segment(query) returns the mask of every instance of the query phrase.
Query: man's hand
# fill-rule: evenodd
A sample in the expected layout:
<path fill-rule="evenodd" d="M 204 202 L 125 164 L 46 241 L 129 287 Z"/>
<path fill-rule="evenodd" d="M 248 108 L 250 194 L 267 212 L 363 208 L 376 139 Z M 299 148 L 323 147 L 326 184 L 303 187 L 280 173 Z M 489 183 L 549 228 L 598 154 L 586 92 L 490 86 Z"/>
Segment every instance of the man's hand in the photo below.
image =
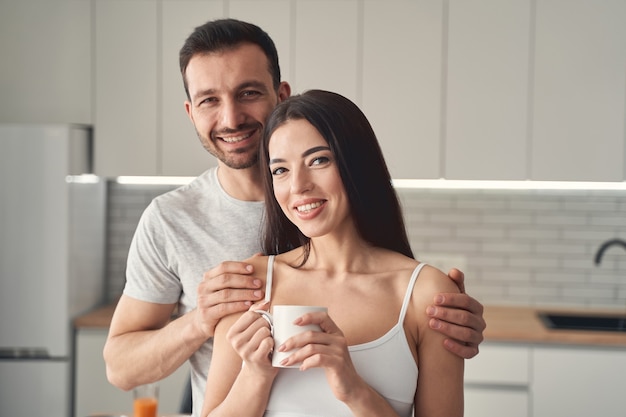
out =
<path fill-rule="evenodd" d="M 483 308 L 482 304 L 465 293 L 464 280 L 464 274 L 457 269 L 452 269 L 447 276 L 456 283 L 462 293 L 440 293 L 435 296 L 434 303 L 427 308 L 427 313 L 431 318 L 429 322 L 430 327 L 448 337 L 444 342 L 444 346 L 453 353 L 465 359 L 469 359 L 477 355 L 479 351 L 478 346 L 483 340 L 483 335 L 486 325 L 483 315 Z"/>
<path fill-rule="evenodd" d="M 263 298 L 263 293 L 260 280 L 252 275 L 254 271 L 252 265 L 242 262 L 228 261 L 222 263 L 205 273 L 202 282 L 198 285 L 197 306 L 197 315 L 200 327 L 205 333 L 208 338 L 214 335 L 215 327 L 220 319 L 231 314 L 248 310 L 253 303 Z"/>

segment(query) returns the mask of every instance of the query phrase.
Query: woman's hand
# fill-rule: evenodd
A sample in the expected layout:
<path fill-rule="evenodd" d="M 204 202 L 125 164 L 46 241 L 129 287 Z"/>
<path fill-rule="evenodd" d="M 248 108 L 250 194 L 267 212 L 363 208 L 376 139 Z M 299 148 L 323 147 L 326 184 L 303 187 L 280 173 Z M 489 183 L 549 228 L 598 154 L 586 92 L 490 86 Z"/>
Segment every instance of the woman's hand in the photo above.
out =
<path fill-rule="evenodd" d="M 250 310 L 242 315 L 231 327 L 228 331 L 226 336 L 236 352 L 242 359 L 243 365 L 249 367 L 250 371 L 262 373 L 277 373 L 277 368 L 273 368 L 271 362 L 271 357 L 274 347 L 274 342 L 272 337 L 269 323 L 256 310 L 266 310 L 268 306 L 266 302 L 262 304 L 252 306 Z"/>
<path fill-rule="evenodd" d="M 358 388 L 362 389 L 365 383 L 358 374 L 351 360 L 346 339 L 343 333 L 326 312 L 314 312 L 305 314 L 295 321 L 294 324 L 301 325 L 318 324 L 323 331 L 307 331 L 287 339 L 283 345 L 276 348 L 280 351 L 296 350 L 280 364 L 289 365 L 301 363 L 300 370 L 304 371 L 313 368 L 323 368 L 329 385 L 336 398 L 341 401 L 348 402 L 351 396 Z"/>

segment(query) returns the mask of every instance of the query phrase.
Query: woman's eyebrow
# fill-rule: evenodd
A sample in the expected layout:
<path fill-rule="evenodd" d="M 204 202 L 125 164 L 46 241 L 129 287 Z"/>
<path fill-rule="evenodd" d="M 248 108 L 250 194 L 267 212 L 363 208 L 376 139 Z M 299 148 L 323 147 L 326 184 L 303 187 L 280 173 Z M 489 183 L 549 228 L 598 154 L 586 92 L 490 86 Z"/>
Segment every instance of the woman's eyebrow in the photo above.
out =
<path fill-rule="evenodd" d="M 320 151 L 330 151 L 330 148 L 327 146 L 316 146 L 318 147 L 314 147 L 307 150 L 302 153 L 302 157 L 305 157 Z M 269 165 L 276 163 L 280 163 L 285 162 L 285 160 L 281 158 L 275 158 L 269 160 Z"/>
<path fill-rule="evenodd" d="M 327 146 L 319 146 L 306 150 L 306 151 L 302 153 L 302 157 L 305 157 L 314 153 L 327 150 L 330 151 L 330 148 Z"/>

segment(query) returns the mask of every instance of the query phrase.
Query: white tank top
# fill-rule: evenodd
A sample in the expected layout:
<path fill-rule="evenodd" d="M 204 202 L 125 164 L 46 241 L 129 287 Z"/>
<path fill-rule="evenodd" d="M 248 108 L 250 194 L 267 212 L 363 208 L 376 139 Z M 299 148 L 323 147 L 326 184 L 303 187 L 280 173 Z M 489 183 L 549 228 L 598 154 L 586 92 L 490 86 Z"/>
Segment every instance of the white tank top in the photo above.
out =
<path fill-rule="evenodd" d="M 359 375 L 388 402 L 401 417 L 411 417 L 417 384 L 418 369 L 411 352 L 403 327 L 403 323 L 416 279 L 425 263 L 420 263 L 413 272 L 404 298 L 398 321 L 385 335 L 373 341 L 349 347 L 350 356 Z M 296 368 L 281 368 L 274 381 L 264 417 L 351 417 L 352 413 L 344 403 L 336 399 L 327 382 L 323 369 L 317 368 L 301 371 Z M 269 256 L 268 263 L 266 290 L 266 301 L 271 297 L 274 256 Z"/>

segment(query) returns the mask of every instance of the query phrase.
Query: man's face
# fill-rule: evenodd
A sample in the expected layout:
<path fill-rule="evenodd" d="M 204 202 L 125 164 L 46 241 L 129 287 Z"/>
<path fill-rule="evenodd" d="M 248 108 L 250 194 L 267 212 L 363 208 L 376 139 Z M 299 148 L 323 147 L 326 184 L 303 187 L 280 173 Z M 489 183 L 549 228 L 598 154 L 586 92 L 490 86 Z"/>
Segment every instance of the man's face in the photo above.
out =
<path fill-rule="evenodd" d="M 277 93 L 274 88 L 268 66 L 268 60 L 261 48 L 256 45 L 245 43 L 233 49 L 218 52 L 196 55 L 190 61 L 186 70 L 186 76 L 190 98 L 185 104 L 187 112 L 205 149 L 230 168 L 243 169 L 254 166 L 258 159 L 258 149 L 264 124 L 271 111 L 279 102 L 288 97 L 290 92 L 288 84 L 282 82 Z"/>

